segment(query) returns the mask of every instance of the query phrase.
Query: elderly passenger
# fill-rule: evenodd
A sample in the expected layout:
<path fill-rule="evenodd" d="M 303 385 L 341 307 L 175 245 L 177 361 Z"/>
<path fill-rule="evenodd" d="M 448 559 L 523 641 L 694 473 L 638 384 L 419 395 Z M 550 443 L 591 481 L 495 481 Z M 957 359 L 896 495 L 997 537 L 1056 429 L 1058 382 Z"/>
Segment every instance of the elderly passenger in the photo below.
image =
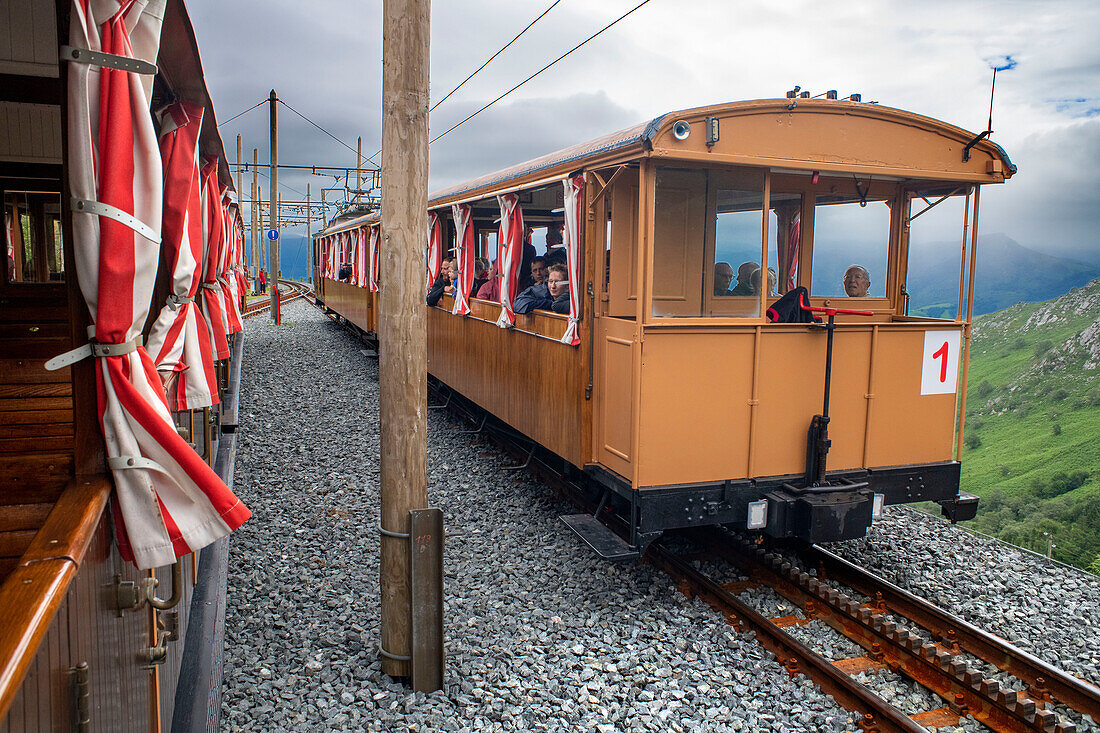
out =
<path fill-rule="evenodd" d="M 866 297 L 871 283 L 868 271 L 861 265 L 853 264 L 844 273 L 843 283 L 845 294 L 849 297 Z"/>

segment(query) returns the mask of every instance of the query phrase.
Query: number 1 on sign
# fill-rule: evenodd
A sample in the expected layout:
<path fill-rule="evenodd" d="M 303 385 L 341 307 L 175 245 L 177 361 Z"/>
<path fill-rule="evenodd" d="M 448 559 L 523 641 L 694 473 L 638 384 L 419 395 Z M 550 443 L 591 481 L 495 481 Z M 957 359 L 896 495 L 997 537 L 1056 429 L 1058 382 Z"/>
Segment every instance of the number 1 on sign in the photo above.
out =
<path fill-rule="evenodd" d="M 926 331 L 924 337 L 921 377 L 921 395 L 952 394 L 956 392 L 960 349 L 961 333 L 956 331 Z"/>
<path fill-rule="evenodd" d="M 942 383 L 946 382 L 947 374 L 947 365 L 948 361 L 949 345 L 947 341 L 944 341 L 940 349 L 933 353 L 933 359 L 942 359 L 940 367 L 940 372 L 939 381 Z"/>

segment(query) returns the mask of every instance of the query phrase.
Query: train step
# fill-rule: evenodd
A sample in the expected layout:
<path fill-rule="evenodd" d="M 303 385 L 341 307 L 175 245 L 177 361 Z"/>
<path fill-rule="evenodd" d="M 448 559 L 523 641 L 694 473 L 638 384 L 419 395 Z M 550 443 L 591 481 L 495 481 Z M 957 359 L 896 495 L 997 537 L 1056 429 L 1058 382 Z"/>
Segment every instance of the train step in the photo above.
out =
<path fill-rule="evenodd" d="M 572 515 L 561 515 L 560 519 L 601 557 L 606 560 L 629 560 L 638 558 L 642 554 L 639 550 L 633 547 L 590 514 L 574 514 Z"/>

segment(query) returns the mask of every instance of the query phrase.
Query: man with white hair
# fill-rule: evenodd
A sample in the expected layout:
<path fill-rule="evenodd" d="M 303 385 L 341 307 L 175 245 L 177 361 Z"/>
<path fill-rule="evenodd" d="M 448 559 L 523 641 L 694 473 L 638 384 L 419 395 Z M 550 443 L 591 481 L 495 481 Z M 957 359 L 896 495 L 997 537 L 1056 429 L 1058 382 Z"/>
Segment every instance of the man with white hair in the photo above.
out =
<path fill-rule="evenodd" d="M 848 297 L 866 297 L 871 283 L 868 271 L 861 265 L 853 264 L 844 272 L 843 284 L 845 292 Z"/>

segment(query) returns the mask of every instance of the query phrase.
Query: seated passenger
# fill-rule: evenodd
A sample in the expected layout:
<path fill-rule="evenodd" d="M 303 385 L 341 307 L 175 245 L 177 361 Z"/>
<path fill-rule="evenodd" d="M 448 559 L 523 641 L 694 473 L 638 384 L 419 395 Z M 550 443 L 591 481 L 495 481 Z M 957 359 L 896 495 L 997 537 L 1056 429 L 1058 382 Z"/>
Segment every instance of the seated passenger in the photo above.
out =
<path fill-rule="evenodd" d="M 737 284 L 733 289 L 729 291 L 729 295 L 734 296 L 750 296 L 754 294 L 750 281 L 753 271 L 760 268 L 758 264 L 750 261 L 742 263 L 738 269 L 736 278 Z"/>
<path fill-rule="evenodd" d="M 714 296 L 725 296 L 729 295 L 729 287 L 733 278 L 733 270 L 730 264 L 726 262 L 716 262 L 714 268 Z"/>
<path fill-rule="evenodd" d="M 476 297 L 480 299 L 489 300 L 495 302 L 499 302 L 500 298 L 500 279 L 498 268 L 498 264 L 494 262 L 488 274 L 487 279 L 477 292 Z"/>
<path fill-rule="evenodd" d="M 761 282 L 761 268 L 757 268 L 750 277 L 750 287 L 753 295 L 758 295 L 760 290 Z M 768 273 L 768 297 L 776 296 L 775 288 L 777 280 L 776 275 L 770 267 Z"/>
<path fill-rule="evenodd" d="M 457 272 L 451 268 L 454 266 L 454 260 L 450 258 L 446 258 L 442 261 L 440 274 L 437 278 L 428 292 L 426 301 L 428 306 L 433 306 L 437 305 L 443 294 L 453 292 L 451 276 Z"/>
<path fill-rule="evenodd" d="M 531 282 L 532 286 L 540 284 L 545 284 L 547 277 L 547 263 L 544 257 L 538 256 L 531 259 L 530 270 Z"/>
<path fill-rule="evenodd" d="M 844 273 L 843 283 L 845 294 L 849 297 L 866 297 L 871 283 L 868 271 L 863 267 L 859 265 L 853 264 Z"/>
<path fill-rule="evenodd" d="M 565 265 L 555 264 L 550 267 L 547 282 L 534 285 L 526 289 L 517 296 L 514 309 L 515 313 L 525 314 L 537 309 L 550 310 L 560 313 L 569 313 L 569 285 Z"/>
<path fill-rule="evenodd" d="M 353 270 L 351 263 L 343 263 L 339 269 L 338 280 L 345 282 L 350 282 Z"/>
<path fill-rule="evenodd" d="M 490 268 L 488 260 L 483 257 L 475 258 L 475 273 L 470 295 L 470 297 L 477 297 L 477 294 L 481 288 L 488 280 L 488 275 Z"/>
<path fill-rule="evenodd" d="M 565 265 L 567 262 L 567 253 L 563 243 L 561 228 L 557 225 L 552 225 L 547 228 L 546 239 L 546 254 L 544 255 L 547 266 L 555 264 L 561 264 Z"/>

